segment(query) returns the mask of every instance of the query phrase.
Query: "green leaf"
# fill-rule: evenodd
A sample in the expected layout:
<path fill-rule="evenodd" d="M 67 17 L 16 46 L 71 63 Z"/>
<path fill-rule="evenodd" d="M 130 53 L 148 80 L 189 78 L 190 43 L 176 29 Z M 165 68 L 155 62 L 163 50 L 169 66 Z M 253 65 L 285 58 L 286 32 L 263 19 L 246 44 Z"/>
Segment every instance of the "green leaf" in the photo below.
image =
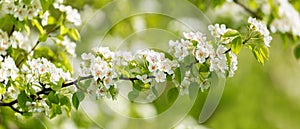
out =
<path fill-rule="evenodd" d="M 175 77 L 175 79 L 180 85 L 182 80 L 181 72 L 180 68 L 176 68 L 174 71 Z"/>
<path fill-rule="evenodd" d="M 240 35 L 240 34 L 237 30 L 229 29 L 222 37 L 226 38 L 231 37 L 235 37 Z"/>
<path fill-rule="evenodd" d="M 48 36 L 46 33 L 42 33 L 44 34 L 40 34 L 38 38 L 38 41 L 43 42 L 45 42 L 47 40 Z"/>
<path fill-rule="evenodd" d="M 85 96 L 84 92 L 80 91 L 78 91 L 75 93 L 77 97 L 80 102 L 84 100 Z"/>
<path fill-rule="evenodd" d="M 263 44 L 260 48 L 261 55 L 267 60 L 269 59 L 269 48 L 264 45 Z"/>
<path fill-rule="evenodd" d="M 80 102 L 84 99 L 85 95 L 82 91 L 77 91 L 79 92 L 74 93 L 72 97 L 72 101 L 73 105 L 76 109 L 78 109 Z"/>
<path fill-rule="evenodd" d="M 52 91 L 52 92 L 49 93 L 48 97 L 47 97 L 50 102 L 52 103 L 59 104 L 59 99 L 57 95 L 58 94 L 54 94 L 56 93 Z"/>
<path fill-rule="evenodd" d="M 139 92 L 135 90 L 131 91 L 128 93 L 128 99 L 132 102 L 139 96 Z"/>
<path fill-rule="evenodd" d="M 50 119 L 54 118 L 56 115 L 61 114 L 62 114 L 61 106 L 56 104 L 53 104 L 51 109 L 50 112 Z"/>
<path fill-rule="evenodd" d="M 34 26 L 39 30 L 40 34 L 46 34 L 45 30 L 43 28 L 37 19 L 32 19 L 32 25 Z"/>
<path fill-rule="evenodd" d="M 4 84 L 0 83 L 0 94 L 4 94 L 6 91 L 6 86 L 5 88 Z"/>
<path fill-rule="evenodd" d="M 298 44 L 294 49 L 294 55 L 296 59 L 300 59 L 300 44 Z"/>
<path fill-rule="evenodd" d="M 240 36 L 236 37 L 236 38 L 232 40 L 232 45 L 231 46 L 232 52 L 236 54 L 237 55 L 240 51 L 242 48 L 242 44 L 243 46 L 242 42 L 242 38 Z"/>
<path fill-rule="evenodd" d="M 176 100 L 178 95 L 179 95 L 179 92 L 177 88 L 176 87 L 172 88 L 169 90 L 168 89 L 167 96 L 168 103 L 172 103 Z"/>
<path fill-rule="evenodd" d="M 60 35 L 64 35 L 64 34 L 68 33 L 69 30 L 70 29 L 65 26 L 61 24 L 60 27 Z"/>
<path fill-rule="evenodd" d="M 260 51 L 256 46 L 252 51 L 255 57 L 258 61 L 260 63 L 264 65 L 264 58 L 260 52 Z"/>
<path fill-rule="evenodd" d="M 25 92 L 26 91 L 21 91 L 19 95 L 18 96 L 17 101 L 19 105 L 21 108 L 25 108 L 26 106 L 27 96 Z"/>
<path fill-rule="evenodd" d="M 115 89 L 112 85 L 109 89 L 109 92 L 112 97 L 112 99 L 115 99 L 116 94 L 117 96 L 117 92 L 116 87 Z"/>
<path fill-rule="evenodd" d="M 80 40 L 80 35 L 77 29 L 73 28 L 70 28 L 68 32 L 68 35 L 76 41 Z"/>
<path fill-rule="evenodd" d="M 157 48 L 150 48 L 150 50 L 152 50 L 156 52 L 162 53 L 166 56 L 165 57 L 171 60 L 173 60 L 174 59 L 172 55 L 165 51 Z"/>
<path fill-rule="evenodd" d="M 60 104 L 63 105 L 70 105 L 70 99 L 68 97 L 60 95 L 59 100 Z"/>
<path fill-rule="evenodd" d="M 53 16 L 49 16 L 48 19 L 47 23 L 48 25 L 52 25 L 57 23 L 57 21 Z"/>
<path fill-rule="evenodd" d="M 72 103 L 76 110 L 78 109 L 80 102 L 75 92 L 72 97 Z"/>
<path fill-rule="evenodd" d="M 53 84 L 50 86 L 52 90 L 53 89 L 55 91 L 56 91 L 61 89 L 64 82 L 64 81 L 61 77 L 58 83 L 57 81 L 57 84 Z"/>
<path fill-rule="evenodd" d="M 52 5 L 52 4 L 54 0 L 40 0 L 40 2 L 44 13 L 47 9 L 48 11 L 49 6 Z"/>

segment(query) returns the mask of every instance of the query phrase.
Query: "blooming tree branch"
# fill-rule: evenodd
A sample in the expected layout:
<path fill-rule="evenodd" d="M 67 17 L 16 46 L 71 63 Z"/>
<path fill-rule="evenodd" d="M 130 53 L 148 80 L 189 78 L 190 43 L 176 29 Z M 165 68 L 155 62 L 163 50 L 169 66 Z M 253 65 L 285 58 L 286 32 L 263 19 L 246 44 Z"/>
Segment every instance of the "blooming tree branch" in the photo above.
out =
<path fill-rule="evenodd" d="M 179 91 L 181 95 L 189 94 L 188 88 L 193 83 L 199 84 L 201 92 L 209 89 L 211 81 L 212 73 L 224 78 L 233 77 L 238 67 L 238 55 L 242 48 L 246 48 L 250 50 L 258 61 L 262 64 L 269 58 L 269 49 L 272 38 L 268 29 L 269 28 L 274 31 L 290 32 L 298 36 L 299 32 L 291 27 L 283 28 L 276 23 L 284 23 L 284 14 L 289 11 L 281 9 L 279 18 L 270 20 L 265 24 L 262 17 L 237 0 L 232 1 L 242 7 L 254 17 L 248 18 L 248 25 L 244 27 L 246 31 L 242 32 L 232 28 L 228 28 L 223 24 L 216 24 L 207 26 L 213 39 L 208 39 L 208 35 L 201 32 L 184 32 L 182 39 L 169 41 L 169 51 L 157 49 L 144 49 L 133 52 L 127 51 L 113 51 L 107 47 L 97 47 L 88 52 L 81 55 L 82 60 L 80 66 L 80 72 L 78 77 L 74 77 L 67 55 L 75 57 L 76 42 L 80 40 L 80 36 L 76 27 L 81 25 L 81 18 L 77 9 L 64 4 L 61 0 L 49 1 L 40 1 L 36 0 L 30 1 L 17 0 L 17 1 L 6 0 L 0 2 L 2 9 L 5 14 L 3 19 L 15 21 L 7 28 L 0 28 L 0 106 L 11 108 L 14 111 L 28 117 L 34 114 L 43 114 L 51 118 L 61 114 L 63 109 L 69 114 L 73 108 L 78 109 L 80 103 L 87 94 L 98 99 L 105 98 L 116 99 L 118 94 L 121 81 L 130 81 L 132 85 L 132 91 L 128 93 L 128 98 L 133 102 L 139 93 L 155 88 L 153 85 L 165 82 L 172 82 Z M 38 33 L 38 40 L 35 42 L 30 41 L 31 31 Z M 49 39 L 53 41 L 54 50 L 42 43 Z M 280 6 L 288 6 L 289 4 L 281 2 Z M 153 91 L 150 94 L 158 94 Z"/>

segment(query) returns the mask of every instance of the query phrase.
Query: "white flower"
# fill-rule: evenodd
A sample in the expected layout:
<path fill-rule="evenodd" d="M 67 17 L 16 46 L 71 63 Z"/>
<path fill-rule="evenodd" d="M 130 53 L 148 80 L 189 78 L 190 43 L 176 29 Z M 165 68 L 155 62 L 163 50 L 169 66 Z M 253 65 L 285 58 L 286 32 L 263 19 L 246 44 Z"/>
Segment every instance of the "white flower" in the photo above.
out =
<path fill-rule="evenodd" d="M 26 15 L 27 10 L 25 9 L 27 8 L 21 7 L 17 7 L 15 14 L 14 12 L 14 17 L 17 18 L 19 19 L 17 20 L 23 21 Z"/>
<path fill-rule="evenodd" d="M 279 3 L 278 14 L 278 18 L 274 19 L 274 20 L 271 24 L 271 28 L 272 32 L 274 32 L 278 31 L 284 33 L 288 32 L 292 32 L 295 35 L 300 36 L 300 15 L 299 13 L 294 7 L 288 0 L 279 0 L 278 3 Z"/>
<path fill-rule="evenodd" d="M 9 39 L 7 33 L 3 31 L 0 29 L 0 55 L 5 55 L 6 54 L 6 50 L 8 49 L 11 44 L 9 41 Z"/>
<path fill-rule="evenodd" d="M 83 53 L 81 56 L 82 59 L 85 60 L 90 60 L 94 58 L 95 58 L 93 54 L 91 53 L 85 54 L 87 53 Z"/>
<path fill-rule="evenodd" d="M 172 67 L 171 63 L 173 63 L 169 60 L 163 60 L 165 61 L 158 62 L 157 65 L 159 70 L 165 72 L 167 72 L 169 75 L 174 73 L 173 69 L 172 71 Z"/>
<path fill-rule="evenodd" d="M 145 73 L 145 75 L 140 76 L 142 75 L 137 75 L 136 78 L 140 80 L 144 83 L 148 83 L 151 82 L 151 79 L 149 78 L 148 77 Z"/>
<path fill-rule="evenodd" d="M 238 62 L 237 57 L 233 52 L 229 52 L 230 58 L 230 66 L 229 77 L 233 77 L 234 73 L 237 69 L 238 67 L 237 66 Z"/>
<path fill-rule="evenodd" d="M 178 58 L 179 61 L 183 60 L 185 56 L 186 57 L 189 53 L 188 48 L 184 47 L 179 45 L 180 46 L 176 46 L 175 48 L 175 52 L 174 56 L 177 58 Z"/>
<path fill-rule="evenodd" d="M 47 11 L 41 16 L 42 20 L 41 22 L 42 26 L 44 26 L 48 25 L 48 22 L 49 12 Z"/>
<path fill-rule="evenodd" d="M 108 47 L 96 47 L 98 48 L 94 48 L 93 50 L 95 53 L 100 54 L 105 58 L 110 58 L 114 57 L 114 53 L 110 51 Z"/>
<path fill-rule="evenodd" d="M 113 83 L 113 79 L 109 77 L 108 78 L 104 78 L 103 83 L 106 89 L 109 89 L 110 87 Z"/>
<path fill-rule="evenodd" d="M 78 26 L 82 25 L 80 24 L 82 23 L 80 14 L 79 14 L 77 9 L 73 9 L 71 6 L 59 5 L 58 3 L 54 3 L 54 8 L 58 9 L 62 12 L 66 12 L 66 19 L 72 23 L 74 23 L 74 25 Z"/>
<path fill-rule="evenodd" d="M 229 30 L 225 28 L 227 27 L 223 24 L 221 24 L 221 26 L 218 24 L 214 24 L 216 25 L 209 25 L 208 28 L 211 33 L 212 36 L 219 38 L 223 35 Z"/>
<path fill-rule="evenodd" d="M 209 53 L 208 49 L 207 49 L 202 46 L 198 47 L 195 51 L 194 54 L 199 63 L 204 63 L 207 57 L 209 57 Z"/>
<path fill-rule="evenodd" d="M 154 74 L 155 78 L 156 82 L 164 82 L 166 78 L 166 76 L 163 72 L 159 71 L 155 72 L 154 72 L 153 76 Z"/>
<path fill-rule="evenodd" d="M 248 20 L 249 25 L 250 23 L 250 29 L 254 29 L 252 30 L 257 31 L 263 36 L 264 36 L 264 39 L 263 39 L 266 46 L 269 47 L 270 47 L 270 43 L 272 39 L 272 37 L 268 35 L 270 34 L 269 31 L 264 23 L 260 21 L 257 21 L 256 18 L 249 17 Z"/>
<path fill-rule="evenodd" d="M 216 51 L 216 53 L 218 57 L 224 59 L 222 58 L 226 58 L 225 53 L 228 49 L 224 46 L 223 45 L 219 45 Z"/>
<path fill-rule="evenodd" d="M 15 13 L 16 7 L 14 3 L 12 2 L 4 2 L 2 6 L 3 11 L 8 14 L 14 14 Z"/>
<path fill-rule="evenodd" d="M 66 48 L 67 54 L 68 52 L 71 56 L 76 57 L 75 49 L 76 47 L 76 43 L 72 42 L 69 37 L 65 36 L 64 35 L 64 40 L 59 44 L 61 44 Z"/>
<path fill-rule="evenodd" d="M 158 69 L 156 64 L 152 63 L 149 63 L 148 70 L 151 72 L 153 72 L 157 70 Z"/>
<path fill-rule="evenodd" d="M 8 77 L 12 77 L 10 78 L 14 81 L 18 76 L 19 69 L 16 66 L 14 61 L 11 57 L 7 57 L 3 60 L 5 61 L 1 63 L 1 69 L 0 74 L 2 74 L 2 78 L 0 78 L 0 80 L 4 80 L 6 82 L 8 81 Z"/>
<path fill-rule="evenodd" d="M 88 68 L 83 68 L 80 70 L 80 74 L 79 75 L 83 77 L 91 75 L 90 74 L 90 69 Z"/>
<path fill-rule="evenodd" d="M 6 91 L 5 96 L 7 96 L 9 98 L 13 99 L 17 99 L 19 92 L 19 90 L 14 88 L 15 87 L 11 86 L 9 88 L 8 86 L 7 93 Z"/>

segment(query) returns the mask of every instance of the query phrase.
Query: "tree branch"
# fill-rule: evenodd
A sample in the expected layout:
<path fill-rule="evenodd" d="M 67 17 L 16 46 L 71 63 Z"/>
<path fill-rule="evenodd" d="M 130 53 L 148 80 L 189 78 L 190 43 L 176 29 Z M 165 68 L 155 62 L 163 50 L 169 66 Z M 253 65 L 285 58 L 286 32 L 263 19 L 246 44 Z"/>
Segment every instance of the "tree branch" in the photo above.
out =
<path fill-rule="evenodd" d="M 232 1 L 241 7 L 246 11 L 252 15 L 254 17 L 259 18 L 257 19 L 262 19 L 262 17 L 257 14 L 257 13 L 253 11 L 242 3 L 237 0 L 234 0 Z"/>

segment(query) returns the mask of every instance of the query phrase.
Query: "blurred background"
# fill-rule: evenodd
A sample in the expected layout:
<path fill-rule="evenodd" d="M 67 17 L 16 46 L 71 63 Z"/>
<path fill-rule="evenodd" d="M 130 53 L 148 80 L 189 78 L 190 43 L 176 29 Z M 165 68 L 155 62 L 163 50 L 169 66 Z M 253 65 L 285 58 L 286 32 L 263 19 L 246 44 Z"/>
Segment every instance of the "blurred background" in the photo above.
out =
<path fill-rule="evenodd" d="M 117 101 L 105 100 L 94 100 L 87 97 L 81 104 L 81 108 L 69 117 L 65 114 L 52 119 L 36 116 L 34 118 L 24 121 L 16 118 L 11 110 L 7 108 L 1 108 L 0 113 L 0 129 L 34 128 L 38 129 L 50 128 L 48 129 L 78 128 L 83 129 L 87 128 L 91 129 L 102 128 L 117 129 L 138 128 L 150 128 L 161 127 L 156 125 L 169 123 L 169 119 L 174 119 L 173 123 L 170 123 L 170 127 L 178 129 L 294 129 L 300 129 L 300 66 L 299 61 L 294 58 L 291 45 L 284 45 L 280 35 L 273 34 L 273 41 L 271 42 L 270 59 L 266 62 L 264 66 L 258 63 L 252 54 L 248 49 L 244 48 L 238 57 L 239 62 L 237 71 L 234 77 L 227 80 L 223 96 L 216 110 L 211 118 L 205 124 L 198 124 L 198 118 L 202 107 L 207 95 L 207 91 L 203 92 L 199 91 L 195 102 L 182 105 L 182 109 L 177 109 L 179 114 L 184 111 L 185 113 L 182 117 L 174 118 L 171 114 L 168 118 L 153 122 L 152 125 L 142 126 L 144 124 L 125 119 L 129 117 L 136 118 L 150 118 L 166 112 L 168 108 L 172 108 L 172 103 L 166 102 L 164 90 L 166 89 L 161 89 L 161 98 L 147 103 L 131 103 L 126 99 L 128 91 L 124 88 L 120 90 L 120 94 Z M 182 32 L 191 31 L 200 31 L 208 34 L 207 26 L 210 24 L 222 23 L 231 28 L 235 28 L 244 31 L 242 27 L 246 26 L 249 15 L 241 8 L 233 3 L 227 3 L 214 9 L 206 8 L 204 10 L 202 6 L 211 4 L 210 2 L 202 3 L 198 0 L 192 0 L 188 1 L 182 0 L 175 0 L 171 2 L 168 0 L 161 1 L 157 0 L 121 0 L 117 1 L 105 0 L 67 0 L 66 2 L 80 10 L 84 24 L 79 29 L 82 37 L 81 41 L 77 45 L 77 59 L 73 59 L 74 68 L 78 67 L 78 61 L 82 52 L 87 52 L 93 47 L 101 45 L 110 47 L 113 50 L 128 50 L 133 51 L 143 48 L 159 48 L 167 51 L 169 40 L 179 40 L 182 36 Z M 126 82 L 122 82 L 125 88 L 129 86 Z M 167 87 L 173 84 L 165 84 Z"/>

